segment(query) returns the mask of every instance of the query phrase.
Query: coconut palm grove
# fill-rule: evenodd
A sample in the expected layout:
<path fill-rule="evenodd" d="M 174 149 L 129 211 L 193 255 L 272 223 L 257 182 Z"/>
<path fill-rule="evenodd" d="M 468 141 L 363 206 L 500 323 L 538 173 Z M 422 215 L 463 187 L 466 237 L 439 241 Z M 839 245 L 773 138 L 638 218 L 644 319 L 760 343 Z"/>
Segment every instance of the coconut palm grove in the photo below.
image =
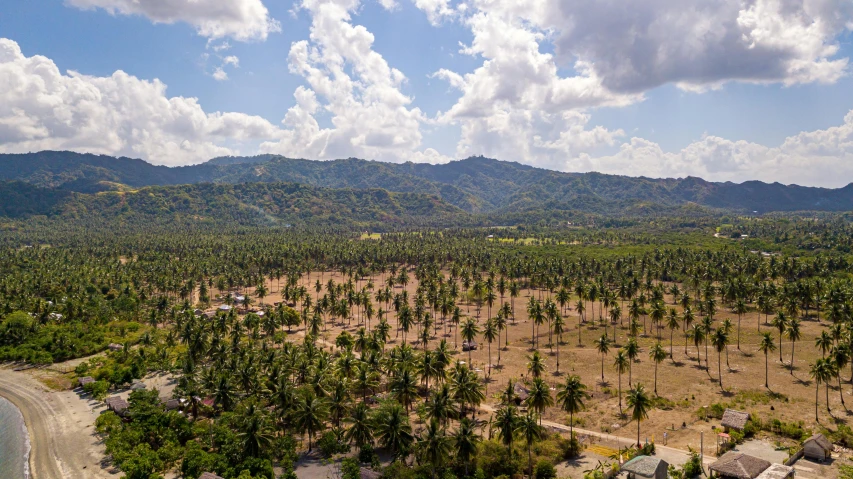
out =
<path fill-rule="evenodd" d="M 657 207 L 643 200 L 623 210 L 541 206 L 529 215 L 507 210 L 472 212 L 444 205 L 439 197 L 316 188 L 244 184 L 242 194 L 174 186 L 134 187 L 100 182 L 102 191 L 77 192 L 14 181 L 3 185 L 5 215 L 0 234 L 0 356 L 8 368 L 46 372 L 40 379 L 53 391 L 71 390 L 99 410 L 94 427 L 103 444 L 103 468 L 130 479 L 222 477 L 228 479 L 317 477 L 410 479 L 606 478 L 635 456 L 683 453 L 685 460 L 668 468 L 672 477 L 686 478 L 709 473 L 707 462 L 746 441 L 762 439 L 792 456 L 816 433 L 842 448 L 853 445 L 849 408 L 853 383 L 853 225 L 848 213 L 827 211 L 750 212 L 692 205 Z M 729 409 L 749 413 L 744 428 L 728 429 L 720 446 L 720 421 Z M 602 452 L 603 437 L 618 442 L 613 456 L 581 470 L 570 465 Z M 828 474 L 841 477 L 850 472 L 843 454 Z M 161 378 L 169 390 L 144 385 L 151 377 Z M 291 194 L 278 197 L 276 188 L 291 188 Z"/>

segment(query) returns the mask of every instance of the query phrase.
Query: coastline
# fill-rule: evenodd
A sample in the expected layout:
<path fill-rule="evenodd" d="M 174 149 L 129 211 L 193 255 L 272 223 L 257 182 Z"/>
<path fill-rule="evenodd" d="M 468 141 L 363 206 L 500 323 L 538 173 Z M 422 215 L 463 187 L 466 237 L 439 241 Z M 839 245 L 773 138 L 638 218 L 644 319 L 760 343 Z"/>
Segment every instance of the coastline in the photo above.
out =
<path fill-rule="evenodd" d="M 120 476 L 101 466 L 104 455 L 104 447 L 99 437 L 95 434 L 93 423 L 102 408 L 95 402 L 85 400 L 72 391 L 50 391 L 27 372 L 15 372 L 8 369 L 0 369 L 0 394 L 14 405 L 23 416 L 30 447 L 28 464 L 30 479 L 74 478 L 110 478 Z"/>
<path fill-rule="evenodd" d="M 23 454 L 16 456 L 22 460 L 21 465 L 22 471 L 18 470 L 17 472 L 23 472 L 23 478 L 30 479 L 30 470 L 29 461 L 31 449 L 31 443 L 29 439 L 29 429 L 19 407 L 14 403 L 1 395 L 2 402 L 2 409 L 6 411 L 14 411 L 12 417 L 7 416 L 4 420 L 18 427 L 22 436 L 16 437 L 18 444 L 23 438 Z M 3 451 L 2 455 L 4 462 L 9 460 L 15 456 L 6 455 L 9 451 Z"/>

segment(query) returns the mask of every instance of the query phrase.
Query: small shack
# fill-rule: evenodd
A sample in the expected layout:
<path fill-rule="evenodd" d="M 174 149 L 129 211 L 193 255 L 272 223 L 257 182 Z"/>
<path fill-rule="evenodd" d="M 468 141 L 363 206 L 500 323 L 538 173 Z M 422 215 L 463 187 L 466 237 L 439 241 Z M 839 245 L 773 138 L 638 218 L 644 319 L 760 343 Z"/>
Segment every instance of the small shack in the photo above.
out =
<path fill-rule="evenodd" d="M 750 417 L 748 413 L 731 409 L 726 409 L 722 417 L 721 424 L 725 432 L 729 432 L 731 430 L 743 431 Z"/>
<path fill-rule="evenodd" d="M 476 342 L 474 341 L 468 342 L 470 341 L 463 341 L 462 346 L 462 350 L 464 351 L 477 350 L 478 346 Z"/>
<path fill-rule="evenodd" d="M 793 477 L 795 473 L 794 467 L 787 466 L 782 464 L 774 463 L 768 468 L 759 475 L 756 479 L 787 479 Z"/>
<path fill-rule="evenodd" d="M 200 475 L 198 479 L 223 479 L 222 477 L 212 473 L 208 472 L 205 472 Z"/>
<path fill-rule="evenodd" d="M 817 433 L 806 440 L 803 445 L 804 451 L 804 456 L 809 459 L 817 460 L 822 462 L 831 458 L 831 454 L 833 450 L 833 445 L 823 434 Z"/>
<path fill-rule="evenodd" d="M 96 381 L 91 377 L 85 376 L 87 377 L 82 377 L 78 379 L 78 384 L 81 388 L 88 384 L 93 383 Z"/>
<path fill-rule="evenodd" d="M 170 399 L 164 398 L 160 398 L 160 399 L 164 406 L 167 411 L 178 410 L 182 408 L 183 402 L 179 399 L 174 398 Z"/>
<path fill-rule="evenodd" d="M 115 351 L 114 352 L 123 350 L 124 349 L 122 345 L 120 344 L 115 343 L 111 343 L 108 345 L 108 349 L 111 351 Z"/>
<path fill-rule="evenodd" d="M 771 463 L 763 459 L 733 451 L 729 451 L 718 458 L 718 460 L 709 466 L 710 470 L 719 476 L 724 478 L 739 479 L 755 479 L 764 471 L 771 466 Z"/>
<path fill-rule="evenodd" d="M 638 455 L 622 465 L 621 470 L 627 473 L 628 479 L 667 479 L 669 463 L 657 457 L 642 455 Z"/>
<path fill-rule="evenodd" d="M 118 396 L 115 396 L 106 398 L 105 403 L 108 409 L 118 415 L 122 417 L 126 416 L 128 412 L 129 404 L 126 400 Z"/>

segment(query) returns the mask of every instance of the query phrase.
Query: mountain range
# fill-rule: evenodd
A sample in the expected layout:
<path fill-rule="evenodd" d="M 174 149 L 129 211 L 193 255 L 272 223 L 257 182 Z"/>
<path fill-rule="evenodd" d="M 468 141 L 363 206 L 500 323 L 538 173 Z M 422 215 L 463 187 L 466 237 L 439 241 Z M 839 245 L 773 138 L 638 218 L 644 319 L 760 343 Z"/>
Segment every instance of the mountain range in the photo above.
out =
<path fill-rule="evenodd" d="M 214 201 L 209 195 L 229 195 L 253 207 L 270 209 L 272 204 L 259 205 L 257 195 L 270 194 L 270 190 L 298 191 L 301 196 L 321 195 L 323 202 L 340 201 L 357 193 L 371 198 L 374 205 L 393 199 L 387 206 L 397 215 L 472 213 L 507 214 L 548 211 L 569 211 L 606 214 L 620 214 L 691 208 L 716 209 L 742 213 L 786 211 L 853 211 L 853 184 L 837 189 L 830 189 L 754 181 L 715 183 L 694 177 L 658 179 L 589 173 L 565 173 L 481 157 L 474 157 L 439 165 L 408 163 L 396 164 L 350 158 L 331 161 L 315 161 L 272 155 L 215 158 L 203 164 L 180 167 L 154 166 L 140 159 L 44 150 L 37 153 L 0 155 L 0 181 L 27 183 L 26 193 L 38 211 L 49 210 L 55 212 L 57 205 L 66 204 L 72 197 L 79 204 L 83 196 L 106 192 L 124 196 L 143 187 L 150 193 L 174 199 L 168 188 L 210 203 Z M 396 207 L 403 198 L 411 204 L 432 205 L 431 209 Z M 7 204 L 12 198 L 0 195 L 0 203 Z M 8 183 L 0 192 L 7 196 L 11 189 Z M 265 188 L 242 186 L 249 184 L 267 184 Z M 8 216 L 12 213 L 7 205 L 0 213 Z M 388 191 L 393 195 L 381 197 L 377 190 Z"/>

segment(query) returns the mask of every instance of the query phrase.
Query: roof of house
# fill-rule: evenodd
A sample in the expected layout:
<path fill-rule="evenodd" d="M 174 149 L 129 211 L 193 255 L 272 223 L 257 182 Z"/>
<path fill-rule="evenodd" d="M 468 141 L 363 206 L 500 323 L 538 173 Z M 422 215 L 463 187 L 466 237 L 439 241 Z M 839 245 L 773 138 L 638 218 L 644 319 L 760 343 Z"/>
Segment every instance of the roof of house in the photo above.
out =
<path fill-rule="evenodd" d="M 782 464 L 775 463 L 761 473 L 756 479 L 784 479 L 794 474 L 794 467 L 786 466 Z"/>
<path fill-rule="evenodd" d="M 722 456 L 708 468 L 722 476 L 733 477 L 741 479 L 754 479 L 772 464 L 765 460 L 734 451 L 729 451 Z"/>
<path fill-rule="evenodd" d="M 105 399 L 105 402 L 110 409 L 118 413 L 122 412 L 128 409 L 129 403 L 124 399 L 118 396 L 113 396 Z"/>
<path fill-rule="evenodd" d="M 380 478 L 382 474 L 369 468 L 361 467 L 360 470 L 360 479 L 376 479 Z"/>
<path fill-rule="evenodd" d="M 742 430 L 745 426 L 750 416 L 748 413 L 731 409 L 726 409 L 722 417 L 721 424 L 722 426 L 739 430 Z"/>
<path fill-rule="evenodd" d="M 222 477 L 209 472 L 205 472 L 200 475 L 198 479 L 223 479 Z"/>
<path fill-rule="evenodd" d="M 91 377 L 85 376 L 87 377 L 82 377 L 78 379 L 79 386 L 83 386 L 87 384 L 95 382 L 95 380 Z"/>
<path fill-rule="evenodd" d="M 178 409 L 182 406 L 182 403 L 180 399 L 174 399 L 176 398 L 169 399 L 161 398 L 162 403 L 163 402 L 165 409 L 169 410 L 173 410 Z"/>
<path fill-rule="evenodd" d="M 813 435 L 805 441 L 804 440 L 804 445 L 808 443 L 813 441 L 826 451 L 833 451 L 833 444 L 822 434 L 818 433 Z"/>
<path fill-rule="evenodd" d="M 639 455 L 624 464 L 621 468 L 624 471 L 645 477 L 654 477 L 656 472 L 661 464 L 662 463 L 665 468 L 668 468 L 668 464 L 659 458 L 645 455 Z"/>

